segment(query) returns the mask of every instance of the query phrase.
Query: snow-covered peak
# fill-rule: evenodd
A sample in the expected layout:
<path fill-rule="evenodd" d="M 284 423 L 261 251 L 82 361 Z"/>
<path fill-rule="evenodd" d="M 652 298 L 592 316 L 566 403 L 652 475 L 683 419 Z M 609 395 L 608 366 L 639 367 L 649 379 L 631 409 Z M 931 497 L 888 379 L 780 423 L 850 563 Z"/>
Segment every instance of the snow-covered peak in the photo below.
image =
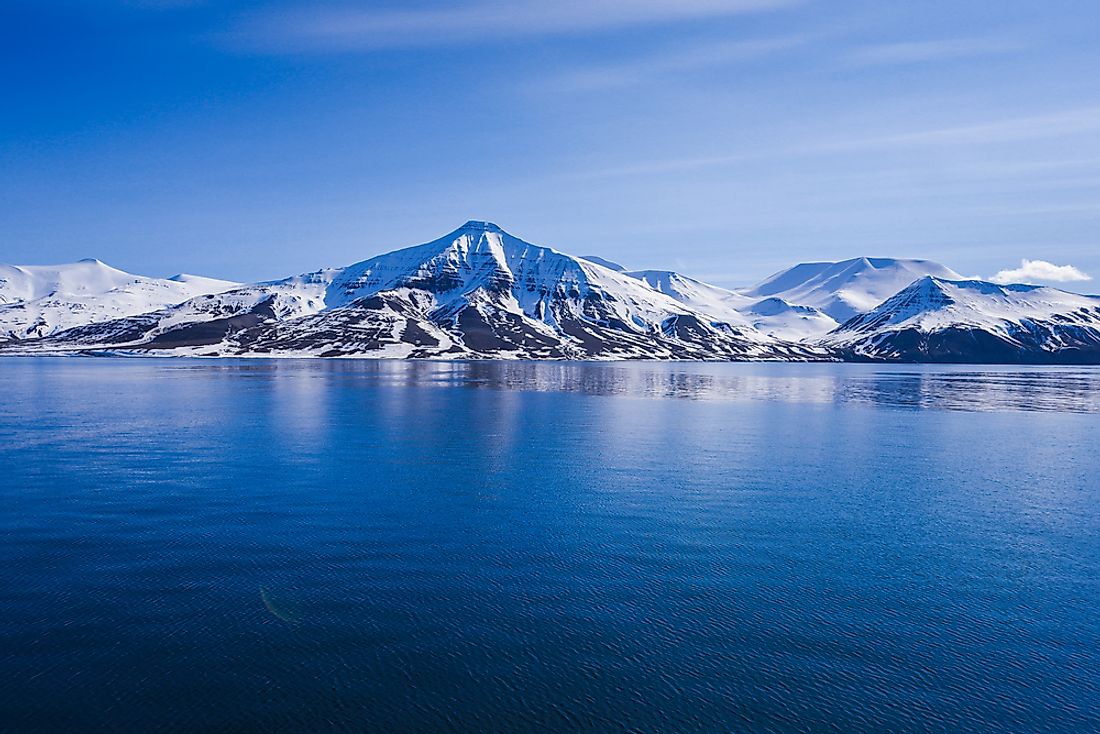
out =
<path fill-rule="evenodd" d="M 0 265 L 0 339 L 47 335 L 61 329 L 144 313 L 182 302 L 199 295 L 224 291 L 239 284 L 197 276 L 179 276 L 173 279 L 161 279 L 135 275 L 112 267 L 96 259 L 89 258 L 74 263 L 34 266 Z"/>
<path fill-rule="evenodd" d="M 867 312 L 922 276 L 932 276 L 947 280 L 962 280 L 962 276 L 947 267 L 930 260 L 862 257 L 838 262 L 803 263 L 775 274 L 754 287 L 740 291 L 742 295 L 756 299 L 779 297 L 789 304 L 815 307 L 839 322 L 843 322 L 858 314 Z"/>
<path fill-rule="evenodd" d="M 825 353 L 773 339 L 756 330 L 731 308 L 699 310 L 639 279 L 594 262 L 524 241 L 487 222 L 471 221 L 436 240 L 379 255 L 344 268 L 328 269 L 198 297 L 160 310 L 151 309 L 133 318 L 71 330 L 57 337 L 58 344 L 110 344 L 127 348 L 198 349 L 219 353 L 304 351 L 324 355 L 374 353 L 396 356 L 485 356 L 555 358 L 813 358 Z M 675 278 L 678 287 L 735 298 L 730 292 L 687 279 Z M 190 281 L 193 276 L 179 276 L 174 282 Z"/>
<path fill-rule="evenodd" d="M 1100 314 L 1100 297 L 1080 295 L 1049 287 L 1018 284 L 1002 285 L 976 280 L 948 280 L 927 276 L 914 282 L 874 309 L 843 324 L 833 335 L 839 339 L 853 333 L 864 333 L 875 330 L 912 328 L 928 331 L 949 327 L 976 327 L 994 331 L 1002 330 L 1006 324 L 1019 325 L 1026 321 L 1055 319 L 1068 324 L 1078 317 L 1093 322 Z"/>
<path fill-rule="evenodd" d="M 748 305 L 751 301 L 727 289 L 706 283 L 674 271 L 649 269 L 645 270 L 631 271 L 625 274 L 644 282 L 654 289 L 671 297 L 693 308 L 716 316 L 727 317 L 740 307 Z"/>
<path fill-rule="evenodd" d="M 350 306 L 382 294 L 411 294 L 420 303 L 429 302 L 433 320 L 454 317 L 471 305 L 532 320 L 537 328 L 558 329 L 561 318 L 615 322 L 627 329 L 649 334 L 660 329 L 669 317 L 690 313 L 686 306 L 635 279 L 598 264 L 525 241 L 488 222 L 471 221 L 436 240 L 382 254 L 343 268 L 327 269 L 270 282 L 244 286 L 213 297 L 199 298 L 173 309 L 166 322 L 180 323 L 213 315 L 248 312 L 261 304 L 281 319 L 292 319 Z M 744 338 L 754 341 L 764 338 L 755 332 Z"/>
<path fill-rule="evenodd" d="M 457 292 L 461 294 L 485 286 L 501 288 L 514 276 L 508 267 L 508 260 L 559 259 L 563 256 L 548 249 L 534 246 L 507 233 L 495 224 L 472 220 L 450 233 L 430 242 L 385 253 L 334 272 L 325 300 L 328 306 L 338 306 L 382 291 L 400 287 L 416 287 L 442 294 Z"/>
<path fill-rule="evenodd" d="M 943 362 L 1055 363 L 1097 363 L 1100 358 L 1100 297 L 1084 296 L 1047 287 L 1026 285 L 999 285 L 977 280 L 950 281 L 929 276 L 919 279 L 871 311 L 855 317 L 827 335 L 823 341 L 850 358 L 862 359 Z"/>
<path fill-rule="evenodd" d="M 781 299 L 773 297 L 759 300 L 670 271 L 656 270 L 641 270 L 628 273 L 695 310 L 711 315 L 732 324 L 748 326 L 768 336 L 791 342 L 807 342 L 826 334 L 838 325 L 835 320 L 813 307 L 789 304 Z"/>
<path fill-rule="evenodd" d="M 451 235 L 452 237 L 458 234 L 466 232 L 474 233 L 485 232 L 489 232 L 503 235 L 504 231 L 499 225 L 491 222 L 479 220 L 469 220 L 464 224 Z"/>
<path fill-rule="evenodd" d="M 757 302 L 751 305 L 747 310 L 750 313 L 760 316 L 774 316 L 782 314 L 817 315 L 823 313 L 811 306 L 795 305 L 790 304 L 778 297 L 771 297 Z"/>
<path fill-rule="evenodd" d="M 158 350 L 180 354 L 534 358 L 539 359 L 814 359 L 831 357 L 931 361 L 1100 362 L 1100 299 L 1045 287 L 966 281 L 944 266 L 925 260 L 858 258 L 837 263 L 806 263 L 778 273 L 754 288 L 732 291 L 668 270 L 623 271 L 620 265 L 595 256 L 580 258 L 522 240 L 490 222 L 472 220 L 439 239 L 379 255 L 347 267 L 320 270 L 280 280 L 243 285 L 183 273 L 164 280 L 133 275 L 92 259 L 58 266 L 0 266 L 0 341 L 5 351 L 42 352 L 91 349 Z"/>
<path fill-rule="evenodd" d="M 0 265 L 0 297 L 6 302 L 31 300 L 55 294 L 62 295 L 101 293 L 129 284 L 139 277 L 111 267 L 96 259 L 84 259 L 77 262 L 55 265 Z"/>
<path fill-rule="evenodd" d="M 812 342 L 839 326 L 835 320 L 823 312 L 811 306 L 793 305 L 777 297 L 770 297 L 754 303 L 743 311 L 754 327 L 766 334 L 790 341 Z"/>

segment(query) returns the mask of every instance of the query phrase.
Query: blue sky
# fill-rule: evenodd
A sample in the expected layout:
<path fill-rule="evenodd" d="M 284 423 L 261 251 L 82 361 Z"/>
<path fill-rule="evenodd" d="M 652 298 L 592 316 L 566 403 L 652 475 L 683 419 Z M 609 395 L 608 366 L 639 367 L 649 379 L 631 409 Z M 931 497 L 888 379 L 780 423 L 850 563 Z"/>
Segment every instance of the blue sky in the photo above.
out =
<path fill-rule="evenodd" d="M 1100 7 L 1092 1 L 865 2 L 838 0 L 477 0 L 467 3 L 186 0 L 2 0 L 0 15 L 0 262 L 48 263 L 94 256 L 123 269 L 157 276 L 186 271 L 249 281 L 344 264 L 434 238 L 472 218 L 493 220 L 520 237 L 576 254 L 598 254 L 633 267 L 666 267 L 728 286 L 752 282 L 797 261 L 887 256 L 935 258 L 967 276 L 1017 269 L 1025 258 L 1077 269 L 1042 272 L 1074 290 L 1100 291 L 1080 274 L 1100 275 Z"/>

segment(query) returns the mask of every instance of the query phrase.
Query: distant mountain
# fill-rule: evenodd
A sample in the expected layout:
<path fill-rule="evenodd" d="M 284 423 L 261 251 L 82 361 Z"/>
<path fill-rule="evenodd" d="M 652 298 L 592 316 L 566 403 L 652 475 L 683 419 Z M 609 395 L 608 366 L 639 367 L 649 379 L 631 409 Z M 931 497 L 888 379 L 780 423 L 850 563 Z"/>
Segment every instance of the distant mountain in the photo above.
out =
<path fill-rule="evenodd" d="M 741 323 L 747 325 L 748 321 L 739 309 L 750 305 L 752 300 L 741 296 L 729 290 L 697 280 L 673 271 L 657 270 L 628 271 L 624 274 L 642 281 L 652 288 L 692 308 L 719 318 Z"/>
<path fill-rule="evenodd" d="M 145 313 L 204 294 L 213 293 L 236 287 L 237 283 L 183 274 L 166 279 L 138 276 L 111 267 L 97 260 L 87 259 L 75 263 L 52 266 L 22 266 L 0 265 L 0 340 L 43 337 L 65 329 Z"/>
<path fill-rule="evenodd" d="M 909 284 L 924 276 L 932 276 L 946 280 L 963 280 L 962 276 L 945 266 L 926 260 L 863 257 L 837 262 L 803 263 L 775 274 L 756 286 L 738 292 L 753 300 L 776 297 L 791 305 L 811 306 L 840 323 L 871 310 Z"/>
<path fill-rule="evenodd" d="M 777 297 L 770 297 L 754 303 L 743 311 L 754 327 L 766 334 L 791 341 L 810 343 L 815 342 L 837 327 L 838 323 L 830 316 L 814 307 L 803 305 L 793 305 Z"/>
<path fill-rule="evenodd" d="M 1100 363 L 1100 299 L 1043 287 L 966 281 L 946 267 L 929 261 L 861 258 L 837 263 L 804 263 L 774 275 L 756 287 L 733 291 L 666 270 L 621 271 L 617 264 L 594 257 L 579 258 L 523 241 L 489 222 L 471 221 L 437 240 L 383 254 L 346 267 L 320 270 L 273 281 L 245 285 L 186 275 L 160 279 L 130 275 L 93 260 L 53 267 L 0 266 L 0 351 L 9 354 L 125 353 L 210 356 L 349 356 L 390 358 L 810 360 L 1044 363 Z"/>
<path fill-rule="evenodd" d="M 1052 288 L 1027 285 L 1000 285 L 979 281 L 950 281 L 924 276 L 869 312 L 853 318 L 826 337 L 824 342 L 840 351 L 846 358 L 927 362 L 1059 363 L 1100 363 L 1100 297 L 1078 295 Z"/>
<path fill-rule="evenodd" d="M 77 350 L 82 349 L 166 350 L 179 354 L 294 354 L 324 356 L 360 355 L 386 357 L 729 359 L 801 359 L 825 357 L 823 351 L 770 338 L 741 321 L 718 319 L 687 306 L 635 279 L 587 260 L 524 242 L 488 222 L 471 221 L 439 240 L 385 254 L 345 268 L 321 271 L 202 296 L 153 312 L 72 329 L 19 349 Z"/>
<path fill-rule="evenodd" d="M 602 258 L 598 256 L 590 255 L 581 256 L 581 259 L 597 264 L 614 271 L 619 272 L 625 272 L 626 268 L 619 263 Z"/>
<path fill-rule="evenodd" d="M 783 340 L 810 343 L 816 341 L 851 317 L 868 311 L 920 277 L 930 274 L 957 279 L 962 277 L 947 268 L 932 261 L 878 258 L 857 258 L 841 262 L 803 263 L 775 274 L 756 286 L 734 291 L 707 284 L 672 271 L 648 270 L 628 273 L 694 309 L 725 319 L 749 325 L 766 335 Z"/>
<path fill-rule="evenodd" d="M 792 305 L 776 297 L 759 300 L 741 293 L 708 284 L 672 271 L 646 270 L 626 273 L 694 309 L 731 322 L 750 326 L 768 336 L 786 341 L 805 342 L 817 339 L 838 326 L 835 320 L 810 306 Z"/>

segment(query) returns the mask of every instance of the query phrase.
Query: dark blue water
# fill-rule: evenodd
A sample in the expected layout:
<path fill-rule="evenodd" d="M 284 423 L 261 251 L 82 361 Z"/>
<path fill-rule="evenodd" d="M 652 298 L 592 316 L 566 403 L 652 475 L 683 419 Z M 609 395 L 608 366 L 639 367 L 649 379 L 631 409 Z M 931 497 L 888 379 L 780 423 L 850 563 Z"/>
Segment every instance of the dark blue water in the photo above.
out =
<path fill-rule="evenodd" d="M 0 359 L 0 729 L 9 732 L 255 731 L 1024 732 L 1100 731 L 1100 370 L 882 367 L 853 365 L 469 364 L 348 362 Z"/>

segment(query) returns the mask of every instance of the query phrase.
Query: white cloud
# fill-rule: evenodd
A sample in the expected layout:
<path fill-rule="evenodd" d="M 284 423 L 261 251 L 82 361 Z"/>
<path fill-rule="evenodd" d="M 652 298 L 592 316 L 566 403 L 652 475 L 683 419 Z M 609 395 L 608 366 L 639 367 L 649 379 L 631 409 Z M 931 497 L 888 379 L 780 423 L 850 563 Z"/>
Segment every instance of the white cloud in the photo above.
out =
<path fill-rule="evenodd" d="M 801 4 L 801 0 L 595 0 L 481 0 L 457 6 L 393 10 L 332 6 L 308 6 L 249 15 L 234 37 L 254 48 L 273 51 L 355 51 L 389 47 L 488 43 L 511 36 L 542 36 L 689 20 L 701 20 L 776 9 Z"/>
<path fill-rule="evenodd" d="M 1046 261 L 1022 259 L 1020 268 L 1002 270 L 989 279 L 994 282 L 1003 284 L 1012 283 L 1032 283 L 1037 281 L 1056 282 L 1075 282 L 1091 280 L 1091 276 L 1071 265 L 1056 265 Z"/>

